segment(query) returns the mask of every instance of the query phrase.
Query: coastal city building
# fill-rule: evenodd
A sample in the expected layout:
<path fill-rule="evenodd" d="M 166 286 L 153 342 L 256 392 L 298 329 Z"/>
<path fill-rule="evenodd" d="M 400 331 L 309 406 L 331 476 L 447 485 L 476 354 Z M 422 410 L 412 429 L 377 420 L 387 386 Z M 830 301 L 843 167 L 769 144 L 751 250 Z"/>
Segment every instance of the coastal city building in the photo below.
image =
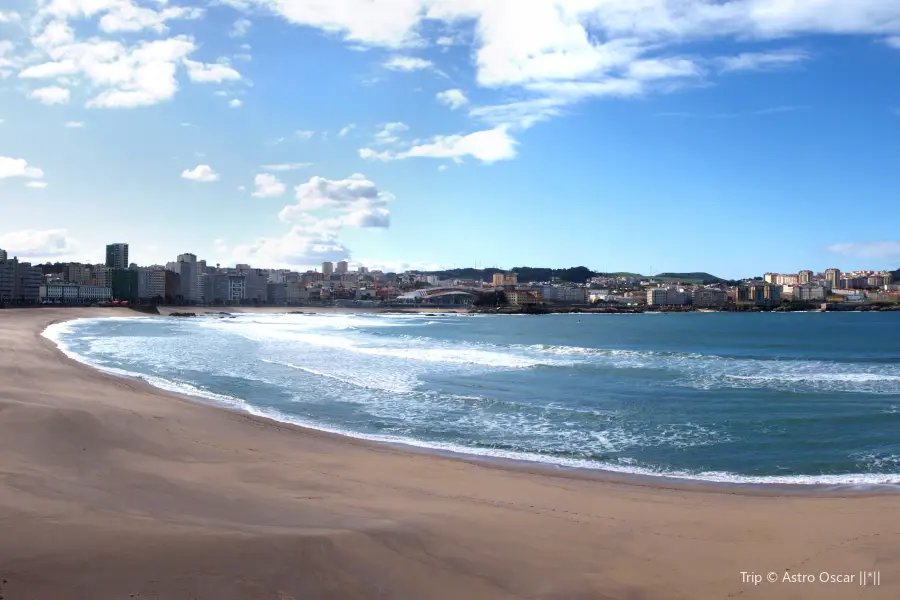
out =
<path fill-rule="evenodd" d="M 129 265 L 129 245 L 126 243 L 115 243 L 106 245 L 106 259 L 105 266 L 114 269 L 127 269 Z"/>
<path fill-rule="evenodd" d="M 30 265 L 0 249 L 0 306 L 17 306 L 42 303 L 79 305 L 111 302 L 208 306 L 328 304 L 338 306 L 356 306 L 417 304 L 438 307 L 464 307 L 476 304 L 481 295 L 500 292 L 510 307 L 541 305 L 550 310 L 580 309 L 590 305 L 603 310 L 667 309 L 688 310 L 808 309 L 815 307 L 854 306 L 867 303 L 900 303 L 900 285 L 895 284 L 892 272 L 865 270 L 845 272 L 833 268 L 819 273 L 807 269 L 794 273 L 766 272 L 763 278 L 736 282 L 700 283 L 677 277 L 647 277 L 631 275 L 599 275 L 570 283 L 552 276 L 543 281 L 520 282 L 518 273 L 493 270 L 482 271 L 483 276 L 454 277 L 439 273 L 371 271 L 361 265 L 351 272 L 349 261 L 323 262 L 320 270 L 265 269 L 242 263 L 231 267 L 209 264 L 192 253 L 183 253 L 166 265 L 141 266 L 128 262 L 128 243 L 106 244 L 106 262 L 98 264 L 76 263 Z"/>

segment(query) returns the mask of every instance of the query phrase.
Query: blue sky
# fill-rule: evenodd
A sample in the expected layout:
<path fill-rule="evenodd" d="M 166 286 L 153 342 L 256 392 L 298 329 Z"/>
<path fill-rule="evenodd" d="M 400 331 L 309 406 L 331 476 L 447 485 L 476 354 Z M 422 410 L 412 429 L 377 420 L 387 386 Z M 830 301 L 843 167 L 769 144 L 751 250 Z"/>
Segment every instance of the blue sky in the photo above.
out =
<path fill-rule="evenodd" d="M 102 261 L 104 243 L 128 241 L 136 263 L 163 263 L 189 251 L 213 263 L 304 268 L 339 259 L 388 269 L 478 266 L 587 266 L 601 271 L 705 271 L 730 278 L 779 271 L 900 267 L 900 151 L 900 0 L 527 0 L 222 0 L 198 3 L 157 0 L 6 0 L 0 15 L 0 247 L 28 259 Z"/>

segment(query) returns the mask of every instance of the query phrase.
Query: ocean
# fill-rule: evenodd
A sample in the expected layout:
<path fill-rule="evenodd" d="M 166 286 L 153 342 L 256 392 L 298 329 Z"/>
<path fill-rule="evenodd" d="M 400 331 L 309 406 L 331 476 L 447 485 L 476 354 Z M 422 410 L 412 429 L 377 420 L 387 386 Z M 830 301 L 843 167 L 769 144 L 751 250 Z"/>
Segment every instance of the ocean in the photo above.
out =
<path fill-rule="evenodd" d="M 900 314 L 894 313 L 623 314 L 521 316 L 374 314 L 265 315 L 85 319 L 50 326 L 44 333 L 72 358 L 117 375 L 141 378 L 160 388 L 274 419 L 366 439 L 470 455 L 531 461 L 551 465 L 729 483 L 851 485 L 900 484 Z"/>

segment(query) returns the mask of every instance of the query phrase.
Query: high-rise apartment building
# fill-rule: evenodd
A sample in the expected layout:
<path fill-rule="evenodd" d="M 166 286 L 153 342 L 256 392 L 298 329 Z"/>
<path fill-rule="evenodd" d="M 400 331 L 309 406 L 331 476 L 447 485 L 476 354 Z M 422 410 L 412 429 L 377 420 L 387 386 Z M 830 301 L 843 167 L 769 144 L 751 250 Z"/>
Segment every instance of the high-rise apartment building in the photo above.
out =
<path fill-rule="evenodd" d="M 115 269 L 127 269 L 129 265 L 129 247 L 127 243 L 115 243 L 106 245 L 106 259 L 105 266 Z"/>
<path fill-rule="evenodd" d="M 198 276 L 198 265 L 196 255 L 189 253 L 178 255 L 176 265 L 177 269 L 176 272 L 180 274 L 181 292 L 183 299 L 186 303 L 195 303 L 201 301 L 200 288 L 200 282 Z"/>
<path fill-rule="evenodd" d="M 322 262 L 322 272 L 326 277 L 330 277 L 334 272 L 334 263 L 330 262 Z"/>
<path fill-rule="evenodd" d="M 0 261 L 6 261 L 8 257 L 7 251 L 6 250 L 0 249 Z"/>
<path fill-rule="evenodd" d="M 336 273 L 341 275 L 349 273 L 348 272 L 348 268 L 349 266 L 347 261 L 341 261 L 337 263 Z"/>
<path fill-rule="evenodd" d="M 38 266 L 33 266 L 27 262 L 19 262 L 16 257 L 9 259 L 5 251 L 0 250 L 0 256 L 5 257 L 0 260 L 0 305 L 10 304 L 17 305 L 29 305 L 38 303 L 40 286 L 43 282 L 42 269 Z"/>
<path fill-rule="evenodd" d="M 841 281 L 841 270 L 834 268 L 825 270 L 825 279 L 832 289 L 839 289 Z"/>
<path fill-rule="evenodd" d="M 802 285 L 811 283 L 813 276 L 813 272 L 810 270 L 803 270 L 799 272 L 799 283 Z"/>
<path fill-rule="evenodd" d="M 138 284 L 138 298 L 144 300 L 154 300 L 161 301 L 165 299 L 166 293 L 166 282 L 165 269 L 160 267 L 151 267 L 147 268 L 137 268 Z"/>

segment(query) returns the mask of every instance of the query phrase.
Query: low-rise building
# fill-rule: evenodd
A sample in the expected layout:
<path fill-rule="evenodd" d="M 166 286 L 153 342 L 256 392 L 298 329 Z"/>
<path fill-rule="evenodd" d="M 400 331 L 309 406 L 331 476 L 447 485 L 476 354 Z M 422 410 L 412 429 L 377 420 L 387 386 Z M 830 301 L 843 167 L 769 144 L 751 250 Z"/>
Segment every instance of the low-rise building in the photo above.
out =
<path fill-rule="evenodd" d="M 781 304 L 781 286 L 773 285 L 760 281 L 756 281 L 738 286 L 735 291 L 735 301 L 738 305 L 762 307 L 772 307 Z"/>
<path fill-rule="evenodd" d="M 800 302 L 824 302 L 827 296 L 826 289 L 822 286 L 810 284 L 801 284 L 803 285 L 796 286 L 793 291 L 793 300 Z"/>
<path fill-rule="evenodd" d="M 516 306 L 536 305 L 542 303 L 537 293 L 532 291 L 520 290 L 512 290 L 504 292 L 509 305 Z"/>
<path fill-rule="evenodd" d="M 546 302 L 572 303 L 583 304 L 587 302 L 587 288 L 579 287 L 549 286 L 540 286 L 541 299 Z"/>
<path fill-rule="evenodd" d="M 695 288 L 691 294 L 692 305 L 698 308 L 720 308 L 724 307 L 727 301 L 727 294 L 722 290 L 710 288 Z"/>
<path fill-rule="evenodd" d="M 41 303 L 60 304 L 91 304 L 101 302 L 107 302 L 112 300 L 112 289 L 108 287 L 61 283 L 57 284 L 47 284 L 39 287 L 39 295 Z"/>

